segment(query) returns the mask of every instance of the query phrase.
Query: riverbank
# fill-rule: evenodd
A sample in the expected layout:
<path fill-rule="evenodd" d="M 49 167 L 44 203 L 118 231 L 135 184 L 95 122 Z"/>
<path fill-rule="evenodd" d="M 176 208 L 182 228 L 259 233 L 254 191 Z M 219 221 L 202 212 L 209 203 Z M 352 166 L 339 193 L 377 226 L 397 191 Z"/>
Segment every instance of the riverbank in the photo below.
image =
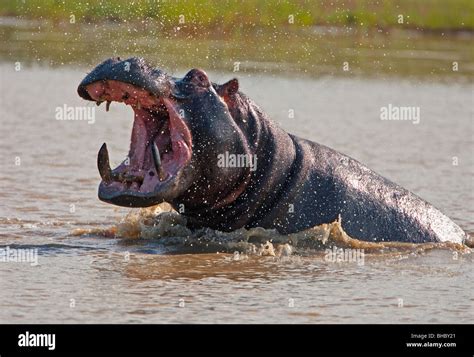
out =
<path fill-rule="evenodd" d="M 278 75 L 320 78 L 322 76 L 352 77 L 357 76 L 382 78 L 387 77 L 421 78 L 437 81 L 441 79 L 467 81 L 474 77 L 474 57 L 471 34 L 424 34 L 417 31 L 397 29 L 389 32 L 337 27 L 317 26 L 303 28 L 255 29 L 250 33 L 217 34 L 205 33 L 198 36 L 176 30 L 168 33 L 162 31 L 152 24 L 112 23 L 100 23 L 93 26 L 79 23 L 73 24 L 67 23 L 57 26 L 44 20 L 30 20 L 9 17 L 0 19 L 0 60 L 15 63 L 19 61 L 25 66 L 34 65 L 59 67 L 70 65 L 88 68 L 109 56 L 141 56 L 173 73 L 195 67 L 224 71 L 239 72 L 239 77 L 256 73 L 270 73 Z"/>
<path fill-rule="evenodd" d="M 0 16 L 12 16 L 27 19 L 42 19 L 57 24 L 66 23 L 134 22 L 141 23 L 155 20 L 164 31 L 179 27 L 181 31 L 194 32 L 240 32 L 246 29 L 263 28 L 281 28 L 323 26 L 335 26 L 355 28 L 368 28 L 388 30 L 395 28 L 407 28 L 430 32 L 434 31 L 445 32 L 474 31 L 474 2 L 467 0 L 444 1 L 440 0 L 381 0 L 376 2 L 367 0 L 335 0 L 322 3 L 311 1 L 231 1 L 205 0 L 197 2 L 188 0 L 172 1 L 149 0 L 133 2 L 126 0 L 116 0 L 102 1 L 98 0 L 78 1 L 30 0 L 26 1 L 4 0 L 0 9 Z"/>

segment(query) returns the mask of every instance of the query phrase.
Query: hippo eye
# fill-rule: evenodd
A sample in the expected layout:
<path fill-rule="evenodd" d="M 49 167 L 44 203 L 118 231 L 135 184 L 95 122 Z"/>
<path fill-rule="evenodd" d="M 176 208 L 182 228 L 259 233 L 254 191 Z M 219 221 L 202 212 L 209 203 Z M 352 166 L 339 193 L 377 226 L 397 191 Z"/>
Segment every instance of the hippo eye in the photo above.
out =
<path fill-rule="evenodd" d="M 195 85 L 202 86 L 206 87 L 210 85 L 209 79 L 208 78 L 205 72 L 199 69 L 192 69 L 187 73 L 183 79 L 184 81 L 193 83 Z"/>

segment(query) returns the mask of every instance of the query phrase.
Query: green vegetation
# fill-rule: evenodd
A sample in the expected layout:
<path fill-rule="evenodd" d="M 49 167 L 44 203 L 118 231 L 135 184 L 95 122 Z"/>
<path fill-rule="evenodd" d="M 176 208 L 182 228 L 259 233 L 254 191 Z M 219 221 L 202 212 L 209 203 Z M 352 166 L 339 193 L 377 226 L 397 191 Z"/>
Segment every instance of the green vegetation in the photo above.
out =
<path fill-rule="evenodd" d="M 162 68 L 175 72 L 182 68 L 199 67 L 232 72 L 235 62 L 240 62 L 240 73 L 267 72 L 319 77 L 323 75 L 357 75 L 378 76 L 382 75 L 433 77 L 471 78 L 474 74 L 474 52 L 472 48 L 472 35 L 474 31 L 474 0 L 343 0 L 319 1 L 207 0 L 198 1 L 180 0 L 80 0 L 2 0 L 0 16 L 16 16 L 0 26 L 0 59 L 14 62 L 20 59 L 26 64 L 45 64 L 55 66 L 74 64 L 90 67 L 107 56 L 143 56 Z M 348 72 L 342 70 L 344 62 L 351 64 Z M 453 33 L 458 30 L 471 31 L 469 35 Z M 423 35 L 416 31 L 404 31 L 404 29 L 423 29 Z M 453 62 L 459 63 L 459 71 L 453 71 Z M 404 24 L 398 24 L 398 15 L 403 15 Z M 337 26 L 317 29 L 318 25 Z M 29 19 L 41 21 L 19 21 L 15 19 Z"/>
<path fill-rule="evenodd" d="M 49 20 L 54 23 L 69 22 L 71 14 L 78 23 L 94 23 L 107 21 L 124 22 L 142 22 L 153 19 L 164 29 L 173 29 L 179 26 L 182 31 L 199 33 L 204 31 L 219 32 L 226 31 L 233 32 L 263 27 L 299 27 L 319 25 L 328 25 L 370 28 L 379 28 L 404 27 L 431 30 L 474 30 L 474 1 L 470 0 L 344 0 L 319 1 L 313 0 L 276 1 L 254 0 L 203 0 L 199 1 L 183 0 L 95 0 L 80 1 L 67 0 L 2 0 L 0 16 L 16 16 L 28 19 L 40 19 Z M 399 15 L 403 15 L 404 24 L 399 24 Z M 293 18 L 295 23 L 290 23 Z"/>
<path fill-rule="evenodd" d="M 272 29 L 258 31 L 250 35 L 235 34 L 227 36 L 199 36 L 166 34 L 152 26 L 141 27 L 131 23 L 117 24 L 102 23 L 92 26 L 80 26 L 72 25 L 55 27 L 35 26 L 0 26 L 0 61 L 12 62 L 21 61 L 24 66 L 44 65 L 56 67 L 72 65 L 77 68 L 91 68 L 108 56 L 120 56 L 124 58 L 141 55 L 155 65 L 172 73 L 196 67 L 225 72 L 232 72 L 236 61 L 240 63 L 239 77 L 256 72 L 262 73 L 320 78 L 324 76 L 364 76 L 380 78 L 390 76 L 433 78 L 472 79 L 474 75 L 474 54 L 471 36 L 440 36 L 433 34 L 419 36 L 408 31 L 395 31 L 388 35 L 376 31 L 372 34 L 359 33 L 321 34 L 308 31 L 280 31 Z M 453 61 L 459 62 L 459 71 L 453 71 Z M 344 62 L 350 63 L 350 71 L 343 71 Z"/>

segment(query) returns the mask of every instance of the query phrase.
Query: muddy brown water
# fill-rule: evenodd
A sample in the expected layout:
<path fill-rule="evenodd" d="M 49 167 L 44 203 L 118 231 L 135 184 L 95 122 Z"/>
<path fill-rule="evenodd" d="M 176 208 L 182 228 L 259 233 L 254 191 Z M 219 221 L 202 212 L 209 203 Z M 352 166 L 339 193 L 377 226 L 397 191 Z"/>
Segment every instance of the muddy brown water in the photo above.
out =
<path fill-rule="evenodd" d="M 19 323 L 129 323 L 207 323 L 211 322 L 316 323 L 472 323 L 474 312 L 472 255 L 469 249 L 447 245 L 366 245 L 343 235 L 336 225 L 320 227 L 290 240 L 265 230 L 227 234 L 209 231 L 190 235 L 172 213 L 156 216 L 164 207 L 145 210 L 130 210 L 101 203 L 96 196 L 99 177 L 96 167 L 96 154 L 101 144 L 107 141 L 113 166 L 127 155 L 132 123 L 131 109 L 113 103 L 109 113 L 79 99 L 74 90 L 86 71 L 86 66 L 64 66 L 60 68 L 28 66 L 16 72 L 13 59 L 1 62 L 0 219 L 0 249 L 37 249 L 37 264 L 0 261 L 0 322 Z M 306 78 L 269 74 L 247 73 L 239 76 L 242 90 L 253 98 L 275 120 L 288 131 L 342 151 L 427 200 L 443 211 L 472 236 L 474 231 L 473 186 L 474 162 L 473 147 L 473 86 L 465 81 L 406 80 L 399 78 Z M 421 107 L 420 123 L 380 120 L 380 108 L 389 104 Z M 90 106 L 95 112 L 92 120 L 55 120 L 56 109 L 65 106 Z M 333 260 L 326 250 L 334 246 L 365 253 L 350 261 Z M 218 83 L 237 74 L 212 71 L 208 73 Z M 185 74 L 183 68 L 173 74 Z"/>

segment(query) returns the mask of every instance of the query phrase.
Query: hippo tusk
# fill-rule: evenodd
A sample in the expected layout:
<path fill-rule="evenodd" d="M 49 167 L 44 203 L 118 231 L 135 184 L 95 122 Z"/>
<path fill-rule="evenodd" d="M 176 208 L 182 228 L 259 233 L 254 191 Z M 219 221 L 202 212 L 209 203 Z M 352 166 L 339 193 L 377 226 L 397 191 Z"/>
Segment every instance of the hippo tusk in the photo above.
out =
<path fill-rule="evenodd" d="M 163 169 L 161 162 L 160 153 L 158 147 L 154 141 L 151 148 L 153 160 L 154 165 L 159 177 L 159 180 L 162 181 L 166 178 L 166 174 Z"/>
<path fill-rule="evenodd" d="M 97 163 L 98 169 L 101 177 L 104 182 L 109 183 L 112 179 L 112 171 L 110 167 L 108 150 L 107 149 L 106 143 L 103 143 L 103 144 L 100 149 L 98 154 Z"/>
<path fill-rule="evenodd" d="M 104 182 L 109 183 L 113 180 L 121 182 L 138 182 L 142 183 L 144 179 L 143 175 L 136 175 L 124 173 L 115 173 L 111 171 L 109 160 L 109 156 L 106 144 L 105 142 L 101 147 L 99 151 L 98 156 L 97 163 L 99 171 L 101 177 Z"/>

